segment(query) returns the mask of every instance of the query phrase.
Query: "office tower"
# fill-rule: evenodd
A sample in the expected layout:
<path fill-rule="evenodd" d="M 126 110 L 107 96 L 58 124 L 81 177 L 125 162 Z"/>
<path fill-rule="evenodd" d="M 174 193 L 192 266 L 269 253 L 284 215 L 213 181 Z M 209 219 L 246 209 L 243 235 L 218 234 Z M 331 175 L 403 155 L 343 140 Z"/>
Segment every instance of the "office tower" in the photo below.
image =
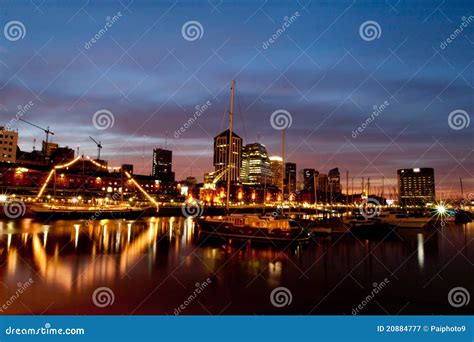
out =
<path fill-rule="evenodd" d="M 228 168 L 229 160 L 229 141 L 230 131 L 226 130 L 218 135 L 214 138 L 214 165 L 217 178 L 222 172 L 223 174 L 219 181 L 226 181 L 229 174 L 231 182 L 240 182 L 240 173 L 242 153 L 242 138 L 233 132 L 232 135 L 232 151 L 230 169 Z"/>
<path fill-rule="evenodd" d="M 282 189 L 283 177 L 282 169 L 283 161 L 281 157 L 277 156 L 271 156 L 270 158 L 269 156 L 272 179 L 271 184 L 277 187 L 281 190 Z"/>
<path fill-rule="evenodd" d="M 152 175 L 162 182 L 174 182 L 175 178 L 174 172 L 172 172 L 172 151 L 159 148 L 153 150 L 153 158 L 152 171 Z"/>
<path fill-rule="evenodd" d="M 0 127 L 0 162 L 4 162 L 15 163 L 16 161 L 16 157 L 18 138 L 18 132 L 9 130 L 3 127 Z"/>
<path fill-rule="evenodd" d="M 315 190 L 318 191 L 317 186 L 317 178 L 319 174 L 319 172 L 314 169 L 310 168 L 308 168 L 303 170 L 303 177 L 304 185 L 303 192 L 309 195 L 310 196 L 308 196 L 311 202 L 315 202 L 315 194 L 316 194 Z"/>
<path fill-rule="evenodd" d="M 242 150 L 242 165 L 240 174 L 242 183 L 252 185 L 268 183 L 269 185 L 272 181 L 271 176 L 270 161 L 268 157 L 267 151 L 265 146 L 259 143 L 253 143 L 251 144 L 247 144 Z"/>
<path fill-rule="evenodd" d="M 285 163 L 285 194 L 292 193 L 296 192 L 297 176 L 296 165 L 297 164 L 288 162 L 289 163 Z"/>
<path fill-rule="evenodd" d="M 422 205 L 426 203 L 433 202 L 435 199 L 435 189 L 434 168 L 414 168 L 412 169 L 403 169 L 397 170 L 397 174 L 399 191 L 399 199 L 400 205 Z"/>
<path fill-rule="evenodd" d="M 321 174 L 320 172 L 317 177 L 317 184 L 316 189 L 317 187 L 318 200 L 321 201 L 328 202 L 328 198 L 329 198 L 328 194 L 329 190 L 328 181 L 328 176 L 325 174 Z"/>
<path fill-rule="evenodd" d="M 330 199 L 332 202 L 336 201 L 341 193 L 340 173 L 339 172 L 338 168 L 332 168 L 328 173 L 328 183 L 329 187 L 328 191 L 330 192 Z"/>

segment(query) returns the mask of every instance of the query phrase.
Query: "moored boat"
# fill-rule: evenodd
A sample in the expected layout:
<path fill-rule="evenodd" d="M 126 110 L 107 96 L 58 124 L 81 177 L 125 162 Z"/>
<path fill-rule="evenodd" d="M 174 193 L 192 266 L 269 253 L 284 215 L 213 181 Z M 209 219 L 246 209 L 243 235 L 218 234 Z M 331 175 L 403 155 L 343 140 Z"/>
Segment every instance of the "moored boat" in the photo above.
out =
<path fill-rule="evenodd" d="M 79 206 L 63 205 L 36 204 L 31 207 L 32 213 L 37 217 L 43 219 L 102 219 L 111 218 L 109 219 L 118 218 L 139 218 L 146 210 L 146 208 L 140 207 L 134 207 L 127 205 L 88 206 L 84 205 Z"/>
<path fill-rule="evenodd" d="M 425 227 L 432 219 L 432 217 L 423 214 L 417 215 L 411 215 L 407 213 L 393 212 L 382 212 L 376 217 L 381 220 L 381 222 L 389 225 L 396 228 L 416 228 L 420 229 Z"/>
<path fill-rule="evenodd" d="M 393 232 L 393 228 L 388 224 L 384 222 L 377 218 L 366 218 L 361 215 L 356 217 L 355 217 L 349 222 L 350 232 L 356 235 L 365 236 L 385 236 Z"/>
<path fill-rule="evenodd" d="M 300 227 L 296 221 L 286 218 L 275 218 L 271 216 L 243 215 L 229 215 L 220 217 L 198 219 L 197 223 L 199 230 L 202 234 L 216 236 L 228 239 L 242 239 L 278 242 L 305 242 L 309 240 L 310 236 L 306 230 Z"/>
<path fill-rule="evenodd" d="M 230 187 L 231 179 L 230 174 L 227 175 L 226 210 L 227 215 L 216 217 L 201 218 L 197 220 L 198 229 L 200 234 L 218 236 L 225 239 L 239 239 L 254 240 L 270 242 L 284 242 L 288 243 L 309 241 L 310 234 L 295 221 L 285 216 L 275 216 L 271 215 L 265 216 L 239 214 L 229 215 L 230 197 Z M 227 150 L 228 159 L 224 168 L 224 174 L 230 170 L 232 166 L 232 140 L 233 132 L 232 128 L 234 105 L 235 81 L 232 81 L 230 105 L 229 117 L 228 144 Z"/>
<path fill-rule="evenodd" d="M 470 212 L 463 210 L 460 209 L 456 211 L 454 217 L 455 223 L 463 224 L 467 223 L 472 222 L 472 217 L 474 216 Z"/>

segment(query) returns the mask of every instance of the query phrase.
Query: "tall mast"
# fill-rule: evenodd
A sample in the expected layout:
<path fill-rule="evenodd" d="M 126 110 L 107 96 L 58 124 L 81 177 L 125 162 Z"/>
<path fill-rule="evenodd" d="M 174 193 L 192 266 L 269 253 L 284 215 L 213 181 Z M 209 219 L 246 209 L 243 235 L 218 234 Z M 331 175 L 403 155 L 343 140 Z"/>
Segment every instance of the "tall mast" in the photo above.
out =
<path fill-rule="evenodd" d="M 347 209 L 349 194 L 349 170 L 346 170 L 346 207 Z"/>
<path fill-rule="evenodd" d="M 282 132 L 282 178 L 281 176 L 282 194 L 281 201 L 283 205 L 284 197 L 284 188 L 285 170 L 286 172 L 285 163 L 285 130 L 283 127 Z M 288 181 L 288 188 L 289 186 L 289 179 Z"/>
<path fill-rule="evenodd" d="M 227 182 L 226 201 L 226 213 L 229 214 L 230 187 L 231 179 L 231 174 L 232 156 L 233 152 L 232 143 L 232 135 L 233 119 L 234 103 L 235 81 L 236 80 L 232 80 L 231 93 L 230 109 L 229 116 L 229 125 L 228 158 Z"/>
<path fill-rule="evenodd" d="M 313 179 L 314 195 L 315 199 L 314 200 L 314 204 L 317 205 L 317 186 L 316 171 L 315 171 L 313 175 Z M 316 207 L 316 211 L 317 213 L 317 209 Z"/>
<path fill-rule="evenodd" d="M 382 177 L 382 187 L 381 196 L 383 201 L 385 201 L 384 194 L 385 196 L 384 190 L 385 192 L 385 185 L 384 174 Z"/>

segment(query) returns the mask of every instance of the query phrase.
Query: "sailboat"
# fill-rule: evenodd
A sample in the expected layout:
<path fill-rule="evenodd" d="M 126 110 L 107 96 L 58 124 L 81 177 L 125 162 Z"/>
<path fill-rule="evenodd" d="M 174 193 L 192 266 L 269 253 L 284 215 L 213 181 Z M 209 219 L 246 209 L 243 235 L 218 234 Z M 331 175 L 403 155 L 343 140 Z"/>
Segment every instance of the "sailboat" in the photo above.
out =
<path fill-rule="evenodd" d="M 200 234 L 228 239 L 237 239 L 292 243 L 309 241 L 310 234 L 295 221 L 289 218 L 271 215 L 241 214 L 230 214 L 230 187 L 231 179 L 230 170 L 232 163 L 232 137 L 235 85 L 235 80 L 232 80 L 229 118 L 229 128 L 227 178 L 226 207 L 226 215 L 217 217 L 198 218 L 197 225 Z"/>

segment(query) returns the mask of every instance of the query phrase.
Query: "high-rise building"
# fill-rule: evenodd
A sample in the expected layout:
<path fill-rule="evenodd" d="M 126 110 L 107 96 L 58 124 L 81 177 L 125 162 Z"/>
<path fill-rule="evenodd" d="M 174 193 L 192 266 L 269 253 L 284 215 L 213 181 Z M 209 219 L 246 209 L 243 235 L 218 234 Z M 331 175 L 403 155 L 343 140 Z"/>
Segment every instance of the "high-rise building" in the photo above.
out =
<path fill-rule="evenodd" d="M 297 176 L 296 163 L 292 163 L 289 162 L 285 163 L 285 193 L 287 194 L 296 192 Z"/>
<path fill-rule="evenodd" d="M 258 184 L 271 183 L 271 176 L 270 161 L 268 157 L 267 151 L 265 146 L 259 143 L 246 144 L 242 149 L 242 165 L 240 174 L 241 180 L 243 184 L 248 184 L 253 185 Z"/>
<path fill-rule="evenodd" d="M 226 170 L 227 170 L 220 179 L 222 181 L 227 181 L 227 177 L 230 175 L 231 182 L 240 182 L 240 175 L 242 152 L 242 138 L 233 132 L 232 135 L 232 150 L 230 168 L 228 168 L 229 162 L 229 149 L 230 131 L 226 130 L 218 135 L 214 138 L 214 165 L 217 176 Z"/>
<path fill-rule="evenodd" d="M 0 127 L 0 162 L 5 162 L 16 163 L 16 157 L 18 138 L 18 132 L 9 130 L 3 127 Z"/>
<path fill-rule="evenodd" d="M 328 176 L 325 174 L 321 174 L 320 172 L 317 177 L 317 188 L 318 200 L 328 202 L 328 194 L 329 190 L 328 181 Z"/>
<path fill-rule="evenodd" d="M 421 205 L 435 200 L 435 189 L 434 168 L 414 168 L 412 169 L 403 169 L 397 170 L 397 174 L 399 191 L 399 199 L 400 205 Z"/>
<path fill-rule="evenodd" d="M 317 179 L 319 172 L 314 169 L 310 168 L 308 168 L 303 170 L 303 177 L 304 185 L 303 192 L 309 195 L 310 196 L 308 196 L 311 202 L 315 201 L 315 192 L 317 185 Z"/>
<path fill-rule="evenodd" d="M 333 168 L 335 169 L 331 169 L 328 173 L 328 181 L 330 190 L 333 194 L 337 194 L 341 193 L 340 174 L 338 168 Z"/>
<path fill-rule="evenodd" d="M 271 183 L 272 185 L 277 187 L 281 190 L 282 189 L 283 177 L 283 161 L 281 157 L 277 156 L 271 156 L 270 158 L 269 156 L 272 179 Z"/>
<path fill-rule="evenodd" d="M 174 182 L 175 178 L 174 172 L 172 172 L 172 151 L 159 148 L 153 150 L 153 158 L 152 171 L 152 175 L 162 182 Z"/>

